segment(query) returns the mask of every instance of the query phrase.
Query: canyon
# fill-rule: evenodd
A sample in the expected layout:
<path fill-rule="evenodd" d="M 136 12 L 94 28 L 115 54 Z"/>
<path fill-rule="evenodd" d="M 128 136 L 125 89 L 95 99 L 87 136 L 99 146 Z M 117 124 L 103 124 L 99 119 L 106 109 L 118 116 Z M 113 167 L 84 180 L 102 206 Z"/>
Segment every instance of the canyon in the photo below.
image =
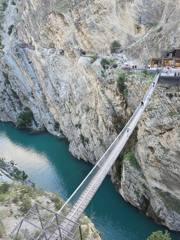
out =
<path fill-rule="evenodd" d="M 180 47 L 180 25 L 179 18 L 180 8 L 177 0 L 172 2 L 167 0 L 156 1 L 136 0 L 94 0 L 59 1 L 55 0 L 19 0 L 7 1 L 3 0 L 1 4 L 1 13 L 0 91 L 0 120 L 23 125 L 22 119 L 24 115 L 29 116 L 26 126 L 36 131 L 47 131 L 54 135 L 67 138 L 69 142 L 69 150 L 77 158 L 95 163 L 115 138 L 135 109 L 152 79 L 152 76 L 146 73 L 126 73 L 124 89 L 119 86 L 118 80 L 122 64 L 129 59 L 141 64 L 146 64 L 150 57 L 159 57 L 166 50 Z M 111 171 L 111 177 L 121 195 L 127 201 L 170 229 L 180 231 L 180 165 L 179 161 L 180 137 L 179 124 L 180 112 L 179 105 L 180 87 L 172 84 L 167 85 L 160 83 L 152 100 L 127 147 Z M 119 52 L 112 53 L 112 41 L 119 41 Z M 102 59 L 108 60 L 108 66 L 102 66 Z"/>

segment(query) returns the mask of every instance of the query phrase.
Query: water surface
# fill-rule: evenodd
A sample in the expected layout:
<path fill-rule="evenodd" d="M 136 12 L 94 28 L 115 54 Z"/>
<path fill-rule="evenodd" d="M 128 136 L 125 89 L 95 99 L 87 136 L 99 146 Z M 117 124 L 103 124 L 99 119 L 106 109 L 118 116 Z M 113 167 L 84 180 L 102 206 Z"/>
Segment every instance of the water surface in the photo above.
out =
<path fill-rule="evenodd" d="M 47 133 L 39 134 L 31 134 L 25 131 L 16 129 L 12 124 L 4 123 L 0 123 L 0 157 L 5 157 L 8 161 L 12 160 L 29 175 L 31 179 L 37 186 L 42 188 L 45 190 L 59 193 L 64 199 L 67 199 L 91 169 L 92 165 L 76 159 L 68 152 L 68 143 L 53 136 Z M 116 191 L 108 176 L 97 193 L 85 213 L 91 218 L 102 235 L 104 240 L 146 240 L 148 235 L 152 232 L 163 228 L 156 224 L 150 219 L 146 217 L 136 209 L 125 202 Z M 180 239 L 180 234 L 172 233 L 173 240 L 177 240 Z"/>

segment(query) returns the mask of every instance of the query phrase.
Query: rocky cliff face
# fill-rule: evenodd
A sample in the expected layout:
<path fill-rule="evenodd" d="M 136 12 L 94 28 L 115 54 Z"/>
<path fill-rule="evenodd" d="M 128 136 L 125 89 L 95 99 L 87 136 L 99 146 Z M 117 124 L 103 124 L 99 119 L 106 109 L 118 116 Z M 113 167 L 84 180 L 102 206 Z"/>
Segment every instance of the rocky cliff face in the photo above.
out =
<path fill-rule="evenodd" d="M 68 138 L 70 145 L 70 150 L 76 157 L 93 162 L 101 156 L 123 126 L 143 94 L 148 82 L 142 81 L 146 76 L 128 76 L 126 91 L 122 90 L 117 80 L 120 66 L 127 56 L 144 62 L 151 54 L 156 56 L 171 47 L 179 47 L 180 34 L 179 29 L 179 8 L 178 1 L 131 0 L 98 0 L 94 1 L 86 0 L 82 1 L 32 0 L 23 1 L 19 0 L 9 1 L 2 9 L 1 51 L 0 92 L 0 120 L 25 123 L 37 130 L 47 129 L 50 133 Z M 148 213 L 155 216 L 164 224 L 175 230 L 179 229 L 180 215 L 176 207 L 180 200 L 177 180 L 180 173 L 178 159 L 179 155 L 178 114 L 178 87 L 171 87 L 167 89 L 161 86 L 157 89 L 157 94 L 137 129 L 137 141 L 134 150 L 139 165 L 135 167 L 128 160 L 120 164 L 122 171 L 121 177 L 120 192 L 125 199 Z M 120 54 L 110 55 L 110 46 L 113 40 L 118 40 L 121 45 L 121 49 L 126 49 L 125 55 Z M 108 61 L 108 66 L 102 67 L 101 60 L 104 56 Z M 32 110 L 33 117 L 27 120 L 27 109 Z M 113 171 L 113 179 L 116 180 L 116 175 Z M 168 206 L 170 198 L 172 204 Z M 142 54 L 139 58 L 140 50 Z M 174 110 L 170 109 L 172 105 Z"/>
<path fill-rule="evenodd" d="M 159 85 L 153 98 L 137 129 L 137 142 L 135 145 L 135 156 L 137 161 L 135 165 L 132 160 L 128 161 L 124 158 L 121 179 L 121 184 L 119 190 L 123 197 L 132 204 L 145 212 L 150 216 L 156 219 L 157 222 L 160 222 L 172 229 L 179 231 L 180 227 L 180 184 L 179 180 L 180 170 L 180 162 L 179 164 L 180 154 L 179 150 L 180 148 L 180 120 L 179 102 L 180 92 L 180 86 L 166 85 L 164 83 Z"/>
<path fill-rule="evenodd" d="M 149 7 L 147 3 L 148 8 L 143 7 L 144 17 L 149 16 L 149 21 L 148 23 L 149 29 L 144 36 L 137 41 L 126 49 L 127 53 L 133 58 L 139 58 L 139 52 L 141 52 L 141 61 L 147 64 L 147 59 L 155 57 L 160 57 L 168 50 L 175 48 L 179 48 L 180 36 L 180 28 L 179 15 L 180 9 L 179 0 L 171 1 L 165 0 L 163 1 L 159 1 L 155 3 L 155 1 L 149 1 L 149 3 Z M 151 14 L 149 9 L 153 9 L 152 10 Z M 154 19 L 151 23 L 150 19 Z M 160 16 L 155 18 L 156 17 L 153 15 Z M 147 26 L 147 23 L 144 24 Z M 153 10 L 156 9 L 156 11 Z"/>

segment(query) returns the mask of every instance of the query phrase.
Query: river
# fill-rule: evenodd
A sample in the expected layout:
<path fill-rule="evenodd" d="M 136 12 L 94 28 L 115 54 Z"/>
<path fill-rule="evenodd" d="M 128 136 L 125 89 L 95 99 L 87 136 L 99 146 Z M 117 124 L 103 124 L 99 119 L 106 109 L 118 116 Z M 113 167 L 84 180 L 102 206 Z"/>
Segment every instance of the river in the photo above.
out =
<path fill-rule="evenodd" d="M 78 160 L 71 155 L 68 150 L 68 144 L 65 140 L 61 140 L 47 133 L 35 134 L 30 134 L 29 132 L 16 129 L 12 124 L 6 123 L 0 123 L 0 157 L 4 157 L 8 161 L 12 160 L 18 164 L 19 168 L 24 170 L 35 184 L 39 187 L 47 191 L 57 192 L 66 200 L 83 179 L 93 166 L 83 161 Z M 163 228 L 156 224 L 150 219 L 146 217 L 136 209 L 124 201 L 116 191 L 109 177 L 107 177 L 87 209 L 86 213 L 92 220 L 95 224 L 97 228 L 102 234 L 103 240 L 146 240 L 148 235 L 152 232 Z M 180 239 L 180 234 L 171 233 L 173 240 L 177 240 Z"/>

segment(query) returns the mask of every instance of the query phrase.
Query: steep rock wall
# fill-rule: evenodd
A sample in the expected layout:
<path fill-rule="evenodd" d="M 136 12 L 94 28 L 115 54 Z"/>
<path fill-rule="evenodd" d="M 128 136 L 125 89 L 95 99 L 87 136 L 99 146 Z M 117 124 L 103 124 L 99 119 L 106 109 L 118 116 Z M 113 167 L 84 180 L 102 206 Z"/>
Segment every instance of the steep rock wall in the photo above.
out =
<path fill-rule="evenodd" d="M 179 150 L 180 148 L 180 111 L 179 107 L 180 87 L 172 84 L 165 85 L 160 83 L 150 104 L 147 110 L 138 126 L 137 133 L 137 142 L 135 145 L 135 154 L 137 161 L 136 165 L 131 161 L 123 161 L 121 180 L 119 190 L 122 196 L 133 205 L 146 212 L 150 216 L 156 219 L 157 222 L 160 222 L 167 226 L 171 229 L 179 231 L 180 227 L 180 184 L 179 180 L 180 168 L 180 162 L 179 164 L 180 154 Z M 141 89 L 141 85 L 137 88 Z"/>

